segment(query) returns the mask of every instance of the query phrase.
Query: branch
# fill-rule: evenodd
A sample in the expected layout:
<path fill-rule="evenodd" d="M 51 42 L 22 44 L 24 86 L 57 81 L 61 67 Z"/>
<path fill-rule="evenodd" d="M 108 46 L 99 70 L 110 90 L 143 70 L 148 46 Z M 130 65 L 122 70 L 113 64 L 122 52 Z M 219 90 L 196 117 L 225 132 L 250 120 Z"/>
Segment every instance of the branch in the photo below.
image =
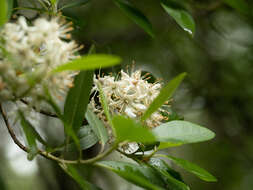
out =
<path fill-rule="evenodd" d="M 9 133 L 15 144 L 23 150 L 23 151 L 28 152 L 28 148 L 23 145 L 17 138 L 15 134 L 8 121 L 6 114 L 3 110 L 1 103 L 0 106 L 0 111 L 2 115 L 6 126 Z"/>
<path fill-rule="evenodd" d="M 43 110 L 40 110 L 39 113 L 40 113 L 47 116 L 57 118 L 57 115 L 53 113 L 48 112 Z M 27 105 L 29 104 L 26 100 L 22 99 L 20 99 L 21 102 Z M 31 107 L 36 111 L 37 111 L 35 107 Z"/>
<path fill-rule="evenodd" d="M 55 161 L 59 163 L 70 164 L 91 164 L 107 156 L 108 155 L 117 148 L 118 144 L 115 143 L 115 144 L 110 147 L 109 149 L 93 158 L 85 160 L 67 160 L 59 158 L 47 152 L 42 150 L 38 150 L 39 154 L 47 159 Z M 13 130 L 10 125 L 9 120 L 8 122 L 7 116 L 3 109 L 1 103 L 0 106 L 0 112 L 2 115 L 6 126 L 11 137 L 16 145 L 21 149 L 26 152 L 29 152 L 29 149 L 20 142 L 17 138 Z"/>

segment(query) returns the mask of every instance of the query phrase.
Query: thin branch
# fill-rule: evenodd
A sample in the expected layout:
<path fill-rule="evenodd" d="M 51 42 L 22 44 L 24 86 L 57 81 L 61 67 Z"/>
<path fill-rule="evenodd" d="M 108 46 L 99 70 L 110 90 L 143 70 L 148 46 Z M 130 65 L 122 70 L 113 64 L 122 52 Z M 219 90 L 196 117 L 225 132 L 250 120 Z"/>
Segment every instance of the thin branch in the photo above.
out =
<path fill-rule="evenodd" d="M 85 160 L 67 160 L 59 158 L 45 151 L 41 150 L 39 150 L 39 154 L 47 159 L 55 161 L 59 163 L 70 164 L 91 164 L 107 156 L 108 155 L 117 148 L 118 144 L 115 143 L 115 144 L 110 147 L 109 149 L 93 158 Z M 11 137 L 16 145 L 24 151 L 27 152 L 30 150 L 20 142 L 17 138 L 13 130 L 10 125 L 9 120 L 8 122 L 7 116 L 3 109 L 1 103 L 0 106 L 0 112 L 2 115 L 6 126 Z"/>
<path fill-rule="evenodd" d="M 44 110 L 41 110 L 38 112 L 46 116 L 57 118 L 57 115 L 53 113 L 48 112 Z M 26 100 L 22 99 L 20 99 L 21 102 L 27 105 L 29 104 Z M 35 107 L 31 107 L 36 111 L 37 111 Z"/>
<path fill-rule="evenodd" d="M 15 134 L 8 121 L 6 114 L 3 110 L 1 103 L 0 106 L 0 111 L 3 117 L 5 124 L 10 135 L 16 145 L 20 147 L 23 151 L 28 152 L 28 148 L 23 145 L 17 138 Z"/>

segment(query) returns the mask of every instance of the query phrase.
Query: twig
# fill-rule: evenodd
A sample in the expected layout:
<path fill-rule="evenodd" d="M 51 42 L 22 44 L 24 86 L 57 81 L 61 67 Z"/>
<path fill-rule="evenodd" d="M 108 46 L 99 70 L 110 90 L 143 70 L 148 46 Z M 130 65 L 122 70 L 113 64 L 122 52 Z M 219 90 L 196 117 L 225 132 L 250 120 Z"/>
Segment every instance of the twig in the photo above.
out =
<path fill-rule="evenodd" d="M 47 116 L 57 118 L 57 115 L 53 113 L 48 112 L 44 110 L 40 110 L 39 113 L 40 113 Z M 26 100 L 22 99 L 20 99 L 21 102 L 27 105 L 29 104 Z M 35 107 L 31 107 L 36 111 L 37 111 Z"/>
<path fill-rule="evenodd" d="M 100 154 L 93 158 L 85 160 L 67 160 L 59 158 L 53 155 L 48 152 L 41 150 L 38 151 L 40 155 L 50 160 L 51 160 L 55 161 L 59 163 L 70 164 L 91 164 L 107 156 L 108 155 L 117 148 L 118 144 L 115 143 L 115 144 L 111 146 L 108 150 Z M 13 130 L 10 125 L 9 120 L 8 122 L 7 116 L 3 109 L 1 103 L 0 106 L 0 112 L 2 115 L 6 126 L 11 137 L 16 145 L 21 149 L 26 152 L 29 152 L 29 149 L 20 142 L 17 138 Z"/>
<path fill-rule="evenodd" d="M 0 111 L 2 115 L 6 126 L 9 133 L 15 144 L 19 146 L 23 151 L 28 152 L 28 148 L 23 145 L 17 138 L 14 132 L 9 123 L 6 115 L 4 111 L 3 110 L 1 103 L 0 105 Z"/>

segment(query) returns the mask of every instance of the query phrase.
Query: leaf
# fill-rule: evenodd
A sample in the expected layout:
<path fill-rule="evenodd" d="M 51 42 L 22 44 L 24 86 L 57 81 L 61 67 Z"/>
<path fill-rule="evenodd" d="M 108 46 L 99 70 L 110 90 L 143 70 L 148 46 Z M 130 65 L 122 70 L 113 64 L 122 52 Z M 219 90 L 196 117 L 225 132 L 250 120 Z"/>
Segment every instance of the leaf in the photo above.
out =
<path fill-rule="evenodd" d="M 8 9 L 8 5 L 7 0 L 0 0 L 0 27 L 5 24 L 6 20 L 7 22 Z"/>
<path fill-rule="evenodd" d="M 80 144 L 81 151 L 89 148 L 96 144 L 98 141 L 99 140 L 97 136 L 92 129 L 92 127 L 88 125 L 84 125 L 86 126 L 81 127 L 77 134 Z M 68 150 L 73 151 L 77 150 L 74 143 L 70 143 L 68 146 Z"/>
<path fill-rule="evenodd" d="M 78 132 L 78 136 L 80 140 L 80 148 L 83 150 L 87 149 L 91 147 L 97 143 L 99 139 L 98 138 L 97 136 L 92 129 L 92 127 L 88 125 L 82 127 L 81 128 Z"/>
<path fill-rule="evenodd" d="M 159 94 L 150 105 L 143 115 L 141 119 L 143 121 L 150 117 L 152 114 L 153 113 L 163 105 L 173 94 L 182 81 L 186 75 L 186 73 L 182 73 L 169 82 L 167 85 L 162 88 Z"/>
<path fill-rule="evenodd" d="M 154 31 L 153 33 L 152 25 L 145 15 L 139 10 L 131 4 L 126 0 L 113 0 L 116 5 L 131 19 L 138 25 L 153 38 L 154 36 Z"/>
<path fill-rule="evenodd" d="M 116 140 L 119 142 L 128 141 L 132 142 L 147 143 L 151 143 L 156 142 L 156 141 L 155 137 L 149 129 L 145 127 L 133 120 L 129 118 L 126 118 L 122 116 L 114 116 L 112 121 L 115 129 L 116 135 Z"/>
<path fill-rule="evenodd" d="M 85 114 L 89 100 L 90 92 L 92 87 L 93 79 L 93 71 L 81 71 L 76 77 L 75 75 L 74 83 L 74 87 L 70 89 L 67 95 L 67 96 L 64 107 L 64 113 L 63 118 L 65 131 L 69 137 L 70 136 L 71 136 L 78 148 L 80 145 L 80 143 L 76 135 L 77 132 L 80 128 L 84 119 Z"/>
<path fill-rule="evenodd" d="M 85 115 L 88 122 L 97 136 L 101 141 L 102 145 L 104 146 L 108 140 L 109 137 L 108 136 L 107 130 L 104 125 L 102 121 L 94 114 L 92 110 L 88 108 Z"/>
<path fill-rule="evenodd" d="M 57 3 L 59 1 L 57 0 L 50 0 L 51 4 L 53 5 Z"/>
<path fill-rule="evenodd" d="M 180 8 L 173 6 L 169 6 L 172 4 L 168 1 L 170 0 L 161 0 L 161 5 L 164 9 L 182 28 L 192 36 L 194 36 L 195 30 L 195 24 L 194 20 L 190 14 L 186 11 L 184 9 L 180 9 Z"/>
<path fill-rule="evenodd" d="M 112 128 L 114 133 L 115 133 L 113 124 L 111 116 L 109 109 L 108 103 L 105 95 L 102 88 L 101 84 L 98 81 L 97 85 L 99 90 L 99 95 L 100 101 L 102 105 L 104 111 L 107 119 Z"/>
<path fill-rule="evenodd" d="M 77 0 L 79 1 L 75 1 L 71 3 L 69 3 L 67 4 L 62 6 L 59 10 L 64 10 L 62 9 L 77 7 L 78 6 L 79 7 L 84 5 L 88 3 L 90 0 Z"/>
<path fill-rule="evenodd" d="M 235 9 L 241 13 L 246 14 L 250 14 L 250 7 L 248 3 L 244 0 L 223 0 L 226 4 Z"/>
<path fill-rule="evenodd" d="M 62 65 L 56 68 L 52 71 L 52 74 L 58 72 L 60 72 L 68 70 L 91 70 L 109 67 L 117 65 L 121 62 L 121 58 L 117 56 L 112 55 L 100 54 L 92 54 L 90 55 L 84 56 Z"/>
<path fill-rule="evenodd" d="M 64 119 L 66 123 L 67 123 L 73 128 L 74 132 L 77 132 L 80 128 L 84 119 L 85 113 L 87 109 L 87 106 L 89 102 L 90 92 L 92 87 L 93 81 L 93 76 L 94 72 L 92 71 L 82 71 L 76 76 L 75 77 L 74 82 L 74 86 L 73 87 L 69 89 L 65 103 L 64 108 Z"/>
<path fill-rule="evenodd" d="M 190 188 L 185 184 L 180 180 L 182 180 L 181 177 L 179 173 L 173 170 L 162 160 L 155 158 L 151 158 L 149 162 L 150 165 L 159 172 L 160 175 L 162 179 L 166 182 L 167 188 L 167 189 L 174 190 L 190 190 Z"/>
<path fill-rule="evenodd" d="M 171 147 L 181 146 L 182 144 L 183 143 L 179 143 L 167 142 L 160 142 L 160 144 L 158 148 L 158 150 L 165 149 Z"/>
<path fill-rule="evenodd" d="M 19 113 L 21 120 L 21 125 L 25 134 L 27 143 L 29 148 L 28 153 L 27 159 L 29 160 L 33 160 L 36 155 L 38 154 L 38 150 L 36 142 L 36 138 L 34 134 L 35 129 L 33 129 L 32 125 L 26 120 L 22 112 L 20 110 Z"/>
<path fill-rule="evenodd" d="M 140 166 L 135 164 L 117 161 L 101 161 L 96 163 L 96 165 L 110 170 L 114 172 L 118 175 L 130 182 L 134 184 L 149 190 L 164 190 L 163 186 L 164 184 L 157 174 L 153 169 L 146 166 Z"/>
<path fill-rule="evenodd" d="M 60 163 L 60 165 L 66 173 L 70 176 L 79 184 L 82 189 L 83 190 L 100 190 L 102 189 L 92 184 L 87 181 L 82 177 L 74 166 L 68 165 L 61 165 Z"/>
<path fill-rule="evenodd" d="M 218 180 L 215 177 L 205 170 L 197 165 L 186 160 L 167 155 L 165 156 L 164 154 L 164 157 L 166 157 L 173 161 L 176 164 L 189 172 L 193 173 L 194 174 L 201 179 L 205 181 L 211 182 L 215 182 Z"/>
<path fill-rule="evenodd" d="M 149 164 L 153 167 L 156 167 L 160 169 L 160 170 L 164 170 L 168 173 L 173 177 L 178 180 L 183 182 L 182 178 L 179 172 L 176 171 L 171 168 L 165 161 L 158 158 L 156 158 L 152 157 L 152 159 L 151 157 L 148 163 Z M 164 156 L 166 156 L 165 154 Z"/>
<path fill-rule="evenodd" d="M 164 123 L 157 127 L 152 130 L 157 139 L 161 142 L 172 143 L 180 144 L 184 144 L 200 142 L 209 140 L 213 138 L 214 138 L 215 134 L 210 130 L 206 128 L 200 126 L 186 121 L 177 121 L 175 120 L 170 122 Z"/>
<path fill-rule="evenodd" d="M 7 18 L 7 22 L 11 16 L 13 9 L 14 1 L 12 0 L 7 0 L 8 4 Z"/>

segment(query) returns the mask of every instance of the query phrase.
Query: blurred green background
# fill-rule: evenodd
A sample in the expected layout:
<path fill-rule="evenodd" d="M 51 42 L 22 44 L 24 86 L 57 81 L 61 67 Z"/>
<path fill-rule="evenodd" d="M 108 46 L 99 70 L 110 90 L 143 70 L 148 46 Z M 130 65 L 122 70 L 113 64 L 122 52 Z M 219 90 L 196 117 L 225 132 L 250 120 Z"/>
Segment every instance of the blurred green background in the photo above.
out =
<path fill-rule="evenodd" d="M 74 19 L 75 27 L 74 37 L 79 44 L 85 45 L 84 52 L 88 50 L 91 45 L 95 44 L 98 52 L 117 54 L 123 58 L 123 68 L 134 63 L 135 68 L 150 72 L 165 82 L 182 72 L 187 72 L 188 75 L 183 84 L 174 97 L 173 108 L 187 120 L 201 124 L 215 131 L 217 137 L 209 142 L 168 149 L 170 154 L 195 162 L 215 175 L 218 179 L 218 183 L 209 183 L 203 182 L 193 176 L 183 173 L 184 179 L 190 186 L 192 190 L 252 190 L 253 184 L 253 70 L 253 2 L 244 0 L 189 0 L 187 8 L 194 18 L 196 25 L 196 32 L 193 38 L 179 27 L 176 23 L 161 7 L 159 2 L 155 0 L 130 1 L 148 17 L 152 24 L 155 32 L 155 39 L 151 37 L 135 24 L 110 0 L 93 0 L 81 7 L 66 9 L 63 14 Z M 67 190 L 78 189 L 77 185 L 56 166 L 52 162 L 41 159 L 31 162 L 25 161 L 25 155 L 13 145 L 4 128 L 0 127 L 1 133 L 0 158 L 1 162 L 0 173 L 0 190 L 31 190 L 35 188 L 39 190 Z M 114 177 L 100 171 L 93 175 L 93 180 L 109 189 L 133 189 L 122 180 L 112 181 Z M 122 188 L 112 183 L 120 183 Z M 90 171 L 87 167 L 84 171 Z"/>

